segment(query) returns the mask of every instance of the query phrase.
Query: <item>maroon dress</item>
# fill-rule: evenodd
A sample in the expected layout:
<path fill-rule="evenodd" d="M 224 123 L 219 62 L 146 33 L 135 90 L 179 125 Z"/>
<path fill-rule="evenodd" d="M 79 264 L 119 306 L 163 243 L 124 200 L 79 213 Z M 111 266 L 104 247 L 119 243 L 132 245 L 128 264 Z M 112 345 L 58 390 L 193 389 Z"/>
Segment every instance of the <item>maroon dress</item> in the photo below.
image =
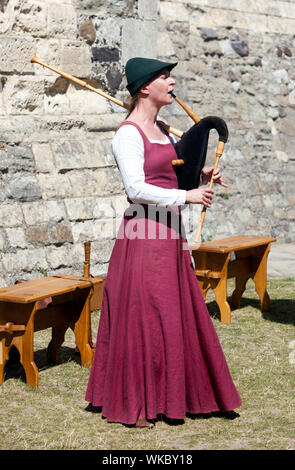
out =
<path fill-rule="evenodd" d="M 94 357 L 85 399 L 94 406 L 102 407 L 102 414 L 108 421 L 134 425 L 140 416 L 152 420 L 161 414 L 173 419 L 184 419 L 187 413 L 194 414 L 233 410 L 241 405 L 241 400 L 233 382 L 221 347 L 195 275 L 186 241 L 179 236 L 179 207 L 161 208 L 147 205 L 131 206 L 125 212 L 109 263 Z M 173 145 L 151 143 L 142 131 L 136 124 L 125 121 L 138 129 L 143 139 L 145 155 L 144 169 L 146 182 L 163 188 L 177 188 L 177 179 L 171 161 L 177 157 Z"/>

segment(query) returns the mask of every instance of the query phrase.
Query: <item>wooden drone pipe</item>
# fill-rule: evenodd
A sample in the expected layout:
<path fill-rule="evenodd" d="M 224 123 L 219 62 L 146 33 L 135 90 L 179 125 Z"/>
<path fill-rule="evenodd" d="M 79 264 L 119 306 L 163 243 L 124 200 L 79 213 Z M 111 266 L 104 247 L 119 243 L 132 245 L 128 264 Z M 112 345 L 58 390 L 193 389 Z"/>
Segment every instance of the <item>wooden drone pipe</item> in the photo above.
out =
<path fill-rule="evenodd" d="M 40 65 L 53 71 L 63 77 L 79 85 L 80 86 L 85 88 L 98 94 L 103 97 L 128 110 L 129 106 L 125 103 L 118 99 L 113 97 L 102 91 L 90 85 L 86 82 L 72 75 L 62 71 L 56 68 L 45 63 L 39 59 L 34 55 L 31 59 L 31 63 L 36 63 Z M 183 134 L 183 132 L 170 126 L 166 124 L 161 122 L 162 127 L 166 129 L 169 132 L 173 134 L 178 137 L 181 137 Z"/>
<path fill-rule="evenodd" d="M 213 183 L 214 173 L 215 171 L 218 167 L 219 160 L 222 155 L 225 143 L 221 141 L 218 141 L 218 143 L 216 153 L 216 158 L 214 167 L 212 172 L 210 181 L 209 186 L 210 189 L 212 189 Z M 206 208 L 204 205 L 201 213 L 201 217 L 199 223 L 194 240 L 195 243 L 198 243 L 200 241 L 200 237 L 202 228 L 204 221 L 206 212 Z"/>
<path fill-rule="evenodd" d="M 31 59 L 32 64 L 33 63 L 38 63 L 38 64 L 51 70 L 65 78 L 72 81 L 77 84 L 104 97 L 118 105 L 125 108 L 126 109 L 128 109 L 128 106 L 121 101 L 111 96 L 100 90 L 93 87 L 86 82 L 82 80 L 67 73 L 63 72 L 56 68 L 45 63 L 40 60 L 35 56 L 34 55 Z"/>
<path fill-rule="evenodd" d="M 170 92 L 171 95 L 176 101 L 186 112 L 191 119 L 196 123 L 198 123 L 201 119 L 197 114 L 186 105 L 172 92 Z"/>

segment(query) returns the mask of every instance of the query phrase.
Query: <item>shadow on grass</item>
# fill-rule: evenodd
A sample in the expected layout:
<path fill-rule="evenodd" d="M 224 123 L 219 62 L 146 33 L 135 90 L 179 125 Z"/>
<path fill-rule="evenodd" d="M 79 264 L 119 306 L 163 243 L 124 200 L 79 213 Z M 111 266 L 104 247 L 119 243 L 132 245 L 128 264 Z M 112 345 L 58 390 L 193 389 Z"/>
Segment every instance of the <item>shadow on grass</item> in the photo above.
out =
<path fill-rule="evenodd" d="M 295 326 L 295 300 L 289 299 L 271 299 L 269 312 L 261 312 L 259 299 L 248 298 L 246 297 L 242 297 L 240 307 L 234 309 L 231 305 L 229 298 L 228 301 L 232 311 L 233 312 L 245 307 L 252 307 L 258 310 L 258 313 L 266 320 L 284 324 L 290 324 Z M 220 321 L 220 313 L 218 305 L 214 300 L 210 302 L 206 303 L 209 313 L 212 318 L 218 318 Z"/>
<path fill-rule="evenodd" d="M 66 346 L 62 346 L 59 351 L 59 360 L 57 364 L 47 361 L 47 348 L 41 349 L 34 352 L 34 361 L 39 371 L 45 370 L 59 365 L 64 363 L 71 362 L 76 362 L 77 364 L 81 364 L 80 359 L 80 354 L 75 351 L 75 349 Z M 14 379 L 18 379 L 26 383 L 26 377 L 24 369 L 19 361 L 20 357 L 18 350 L 13 346 L 10 351 L 9 358 L 5 366 L 4 377 L 4 381 L 12 378 Z"/>

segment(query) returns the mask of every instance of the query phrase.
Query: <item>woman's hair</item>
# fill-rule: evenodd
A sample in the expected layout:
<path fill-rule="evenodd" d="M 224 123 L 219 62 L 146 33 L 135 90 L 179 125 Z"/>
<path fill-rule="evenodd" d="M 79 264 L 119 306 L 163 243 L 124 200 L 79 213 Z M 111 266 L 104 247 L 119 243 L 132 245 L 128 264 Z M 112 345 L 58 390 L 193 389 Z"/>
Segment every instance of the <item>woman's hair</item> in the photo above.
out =
<path fill-rule="evenodd" d="M 133 96 L 132 95 L 128 104 L 128 112 L 126 117 L 127 119 L 135 108 L 139 99 L 140 95 L 140 91 L 137 91 Z"/>

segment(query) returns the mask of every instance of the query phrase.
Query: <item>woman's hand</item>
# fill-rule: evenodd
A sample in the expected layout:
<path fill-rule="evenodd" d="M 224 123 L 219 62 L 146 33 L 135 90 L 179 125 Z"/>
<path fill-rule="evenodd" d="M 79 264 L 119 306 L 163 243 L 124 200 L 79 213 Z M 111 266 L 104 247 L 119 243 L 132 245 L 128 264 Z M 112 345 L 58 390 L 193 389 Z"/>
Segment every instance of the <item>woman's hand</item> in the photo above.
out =
<path fill-rule="evenodd" d="M 186 203 L 199 204 L 203 204 L 207 209 L 211 206 L 213 194 L 214 194 L 213 190 L 208 188 L 197 188 L 187 191 L 186 192 Z"/>
<path fill-rule="evenodd" d="M 201 173 L 202 182 L 205 184 L 208 183 L 211 179 L 212 173 L 214 169 L 214 167 L 204 167 Z M 217 183 L 224 187 L 228 188 L 228 185 L 224 183 L 222 178 L 222 174 L 219 168 L 218 168 L 214 171 L 213 178 L 213 183 Z"/>

